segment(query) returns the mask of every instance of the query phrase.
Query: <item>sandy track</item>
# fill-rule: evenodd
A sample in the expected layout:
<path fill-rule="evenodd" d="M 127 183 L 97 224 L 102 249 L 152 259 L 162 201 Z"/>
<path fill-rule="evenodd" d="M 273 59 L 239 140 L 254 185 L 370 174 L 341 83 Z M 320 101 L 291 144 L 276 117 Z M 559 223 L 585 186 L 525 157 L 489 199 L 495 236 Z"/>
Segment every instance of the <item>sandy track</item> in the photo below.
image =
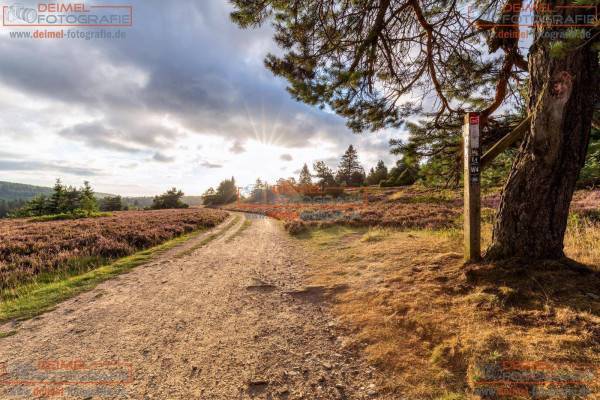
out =
<path fill-rule="evenodd" d="M 234 240 L 226 241 L 241 225 L 241 221 L 215 240 L 183 257 L 174 257 L 183 250 L 200 242 L 204 235 L 166 253 L 148 263 L 61 304 L 54 310 L 34 319 L 16 325 L 6 324 L 1 330 L 16 329 L 17 334 L 0 340 L 0 373 L 2 398 L 31 398 L 36 392 L 53 391 L 58 394 L 52 398 L 214 399 L 348 399 L 379 398 L 371 382 L 375 379 L 372 370 L 341 348 L 340 331 L 333 323 L 319 289 L 304 288 L 305 255 L 274 220 L 252 218 L 253 224 Z M 117 372 L 131 366 L 131 383 L 112 385 L 82 384 L 49 385 L 5 383 L 26 379 L 33 380 L 70 373 L 69 379 L 90 379 L 92 372 L 109 371 L 114 381 Z M 40 369 L 39 360 L 83 361 L 86 368 L 77 370 L 77 364 L 60 365 L 59 371 L 47 371 L 40 377 L 31 374 Z M 117 366 L 99 366 L 91 362 L 119 362 Z"/>

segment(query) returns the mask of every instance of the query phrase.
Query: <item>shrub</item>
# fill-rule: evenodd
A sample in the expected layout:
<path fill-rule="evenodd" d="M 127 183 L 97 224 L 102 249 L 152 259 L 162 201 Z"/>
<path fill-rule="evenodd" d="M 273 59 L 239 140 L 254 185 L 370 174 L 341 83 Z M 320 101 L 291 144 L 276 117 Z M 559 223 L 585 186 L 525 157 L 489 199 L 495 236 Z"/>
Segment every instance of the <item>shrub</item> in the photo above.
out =
<path fill-rule="evenodd" d="M 292 221 L 286 222 L 284 226 L 287 232 L 292 235 L 297 235 L 299 234 L 307 231 L 307 227 L 305 223 L 301 221 L 294 220 Z"/>

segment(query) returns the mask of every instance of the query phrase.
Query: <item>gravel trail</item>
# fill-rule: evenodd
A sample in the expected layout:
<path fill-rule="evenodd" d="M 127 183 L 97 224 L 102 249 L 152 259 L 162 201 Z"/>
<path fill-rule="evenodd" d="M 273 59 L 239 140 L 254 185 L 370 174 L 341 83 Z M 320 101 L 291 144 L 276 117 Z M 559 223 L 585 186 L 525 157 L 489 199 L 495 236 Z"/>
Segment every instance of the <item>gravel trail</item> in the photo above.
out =
<path fill-rule="evenodd" d="M 227 221 L 217 228 L 225 231 L 215 239 L 194 250 L 211 232 L 205 233 L 125 274 L 101 284 L 94 289 L 62 303 L 55 309 L 29 321 L 5 324 L 0 330 L 16 330 L 16 334 L 0 339 L 0 398 L 63 398 L 92 399 L 109 398 L 162 399 L 378 399 L 375 371 L 342 346 L 344 334 L 330 314 L 327 300 L 330 289 L 305 286 L 306 260 L 305 250 L 285 233 L 277 221 L 248 215 L 226 230 Z M 236 236 L 245 218 L 250 218 L 253 224 Z"/>

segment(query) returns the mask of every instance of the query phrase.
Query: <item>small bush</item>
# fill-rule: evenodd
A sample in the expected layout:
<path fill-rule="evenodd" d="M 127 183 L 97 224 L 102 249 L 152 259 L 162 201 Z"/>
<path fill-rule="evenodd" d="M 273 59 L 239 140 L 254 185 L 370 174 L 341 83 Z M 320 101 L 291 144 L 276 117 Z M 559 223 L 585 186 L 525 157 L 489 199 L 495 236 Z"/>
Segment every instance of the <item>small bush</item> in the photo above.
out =
<path fill-rule="evenodd" d="M 301 221 L 296 220 L 292 221 L 286 222 L 284 226 L 287 232 L 292 235 L 297 235 L 306 231 L 307 231 L 307 227 L 306 224 Z"/>

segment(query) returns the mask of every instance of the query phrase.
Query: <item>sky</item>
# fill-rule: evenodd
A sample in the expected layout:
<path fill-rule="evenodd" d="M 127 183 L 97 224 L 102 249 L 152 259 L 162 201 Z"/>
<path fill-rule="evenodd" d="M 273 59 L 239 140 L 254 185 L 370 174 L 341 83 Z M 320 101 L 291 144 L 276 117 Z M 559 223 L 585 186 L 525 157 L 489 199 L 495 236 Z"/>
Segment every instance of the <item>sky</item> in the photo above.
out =
<path fill-rule="evenodd" d="M 105 1 L 85 4 L 132 4 L 133 26 L 121 29 L 126 38 L 86 40 L 82 38 L 32 39 L 11 37 L 11 32 L 27 32 L 38 28 L 0 28 L 0 180 L 48 186 L 59 176 L 65 184 L 80 185 L 87 179 L 97 191 L 129 196 L 158 194 L 175 185 L 187 194 L 197 195 L 233 175 L 240 186 L 251 184 L 258 178 L 272 182 L 281 177 L 297 176 L 302 164 L 322 159 L 334 168 L 347 146 L 353 144 L 358 150 L 360 161 L 367 171 L 381 158 L 389 165 L 395 161 L 389 153 L 388 139 L 402 137 L 402 132 L 392 130 L 356 135 L 347 128 L 343 119 L 329 112 L 294 101 L 285 89 L 286 82 L 272 75 L 263 65 L 265 54 L 278 52 L 269 26 L 251 30 L 242 30 L 229 21 L 230 4 L 223 0 L 182 0 L 167 2 L 161 0 Z M 38 2 L 19 0 L 20 5 L 36 8 Z M 102 28 L 112 32 L 118 28 Z"/>

